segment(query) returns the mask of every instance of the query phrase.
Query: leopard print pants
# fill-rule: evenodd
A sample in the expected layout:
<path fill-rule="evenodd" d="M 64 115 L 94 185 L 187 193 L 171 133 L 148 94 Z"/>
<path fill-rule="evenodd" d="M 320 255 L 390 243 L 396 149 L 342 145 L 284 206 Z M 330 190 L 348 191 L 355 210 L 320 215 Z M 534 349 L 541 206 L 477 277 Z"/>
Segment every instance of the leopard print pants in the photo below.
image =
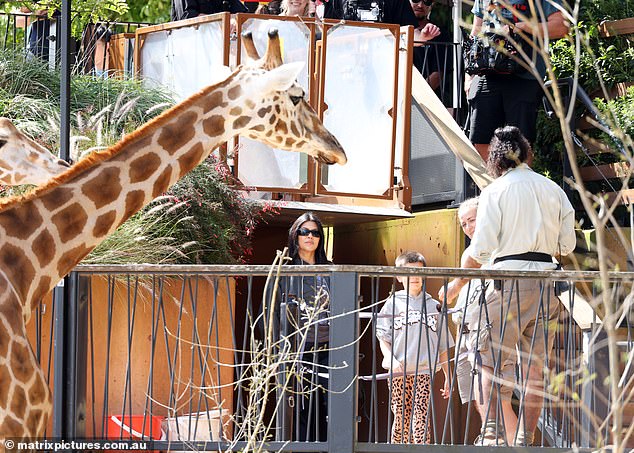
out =
<path fill-rule="evenodd" d="M 394 377 L 391 386 L 391 408 L 394 415 L 391 436 L 391 443 L 404 443 L 429 444 L 431 439 L 431 428 L 426 426 L 427 417 L 431 387 L 431 377 L 428 373 L 418 375 L 405 375 L 405 387 L 403 383 L 404 377 Z M 410 434 L 410 421 L 414 422 Z M 416 397 L 414 402 L 414 392 Z"/>

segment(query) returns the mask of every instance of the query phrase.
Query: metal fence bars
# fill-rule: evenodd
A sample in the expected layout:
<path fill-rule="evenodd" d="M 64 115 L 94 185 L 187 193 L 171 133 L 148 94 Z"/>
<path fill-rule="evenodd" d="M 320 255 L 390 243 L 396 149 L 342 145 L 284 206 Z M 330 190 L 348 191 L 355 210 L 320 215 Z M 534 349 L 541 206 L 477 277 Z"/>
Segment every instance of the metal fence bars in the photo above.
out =
<path fill-rule="evenodd" d="M 606 342 L 599 315 L 587 310 L 596 272 L 527 272 L 351 266 L 80 266 L 73 275 L 72 302 L 63 310 L 41 309 L 31 339 L 49 374 L 57 405 L 52 423 L 76 438 L 146 439 L 155 450 L 344 451 L 408 451 L 407 442 L 453 445 L 473 444 L 479 434 L 481 443 L 514 445 L 526 439 L 532 423 L 536 425 L 534 445 L 569 449 L 574 445 L 594 448 L 608 443 L 613 399 L 607 389 Z M 619 384 L 625 409 L 629 403 L 632 338 L 626 316 L 618 328 L 619 346 L 623 352 Z M 456 306 L 442 307 L 434 295 L 456 275 L 471 278 Z M 614 288 L 627 295 L 630 273 L 613 274 Z M 577 290 L 554 296 L 554 280 L 568 280 Z M 72 332 L 55 329 L 65 316 L 74 319 Z M 72 363 L 59 371 L 54 364 Z"/>

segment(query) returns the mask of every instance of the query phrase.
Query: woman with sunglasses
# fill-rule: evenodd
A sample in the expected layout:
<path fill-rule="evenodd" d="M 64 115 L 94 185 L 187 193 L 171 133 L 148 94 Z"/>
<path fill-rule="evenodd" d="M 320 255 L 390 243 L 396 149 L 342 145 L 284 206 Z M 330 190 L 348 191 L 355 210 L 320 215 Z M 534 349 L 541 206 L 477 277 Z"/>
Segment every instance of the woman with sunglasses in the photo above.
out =
<path fill-rule="evenodd" d="M 295 410 L 296 423 L 293 432 L 293 438 L 299 441 L 325 441 L 327 430 L 326 418 L 328 409 L 327 402 L 328 379 L 322 376 L 328 373 L 329 307 L 329 278 L 318 275 L 289 276 L 281 283 L 282 297 L 289 303 L 296 302 L 299 312 L 301 336 L 306 338 L 299 342 L 301 385 Z M 312 212 L 307 212 L 298 217 L 289 229 L 288 248 L 291 265 L 309 265 L 332 264 L 326 257 L 323 226 L 319 218 Z"/>

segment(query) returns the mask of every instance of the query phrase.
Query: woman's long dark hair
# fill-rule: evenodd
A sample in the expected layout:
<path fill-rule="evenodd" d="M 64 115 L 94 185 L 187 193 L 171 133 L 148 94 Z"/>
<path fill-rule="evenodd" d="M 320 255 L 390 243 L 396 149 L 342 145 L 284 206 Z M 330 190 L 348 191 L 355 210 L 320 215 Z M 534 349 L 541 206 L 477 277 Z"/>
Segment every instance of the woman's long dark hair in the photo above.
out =
<path fill-rule="evenodd" d="M 317 224 L 320 235 L 318 246 L 315 252 L 315 264 L 331 264 L 327 258 L 324 245 L 325 239 L 323 226 L 319 218 L 313 212 L 306 212 L 296 219 L 289 230 L 288 243 L 288 247 L 289 255 L 292 260 L 292 264 L 300 264 L 298 240 L 297 235 L 298 231 L 304 223 L 311 221 Z"/>
<path fill-rule="evenodd" d="M 527 161 L 532 151 L 528 141 L 517 127 L 513 126 L 505 126 L 495 130 L 494 134 L 489 147 L 489 156 L 486 164 L 487 172 L 492 176 L 497 178 L 506 172 L 509 168 L 514 168 Z"/>

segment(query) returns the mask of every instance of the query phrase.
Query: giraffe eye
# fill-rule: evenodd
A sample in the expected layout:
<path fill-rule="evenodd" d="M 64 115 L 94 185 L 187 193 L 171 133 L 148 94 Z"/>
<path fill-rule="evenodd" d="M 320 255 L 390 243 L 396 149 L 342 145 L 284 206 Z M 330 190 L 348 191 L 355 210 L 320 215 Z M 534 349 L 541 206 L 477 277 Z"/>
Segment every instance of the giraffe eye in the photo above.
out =
<path fill-rule="evenodd" d="M 303 96 L 296 96 L 290 95 L 291 102 L 296 106 L 303 98 Z"/>

